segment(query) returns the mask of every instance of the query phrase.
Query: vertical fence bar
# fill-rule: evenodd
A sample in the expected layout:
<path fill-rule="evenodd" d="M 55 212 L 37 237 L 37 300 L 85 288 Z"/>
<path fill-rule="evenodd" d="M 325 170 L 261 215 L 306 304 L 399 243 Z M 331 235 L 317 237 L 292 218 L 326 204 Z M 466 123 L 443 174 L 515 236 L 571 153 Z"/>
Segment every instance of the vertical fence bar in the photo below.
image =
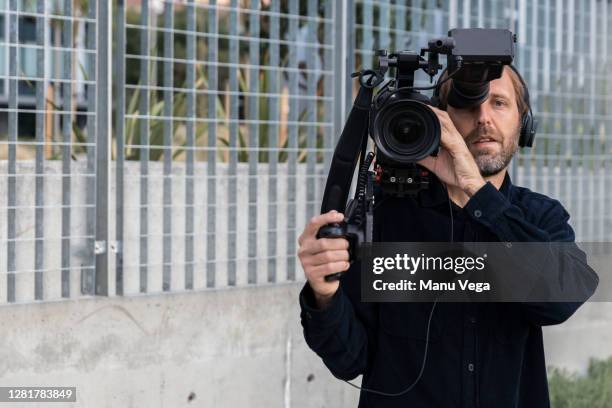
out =
<path fill-rule="evenodd" d="M 348 57 L 353 47 L 349 47 L 347 35 L 348 27 L 348 21 L 346 17 L 348 4 L 348 0 L 339 0 L 341 1 L 329 2 L 334 4 L 333 16 L 334 24 L 330 24 L 334 29 L 333 49 L 332 53 L 334 57 L 333 63 L 334 67 L 334 75 L 330 77 L 334 83 L 334 99 L 333 103 L 334 115 L 334 128 L 332 144 L 336 146 L 336 141 L 343 129 L 345 118 L 347 95 L 347 83 L 351 84 L 346 73 L 353 67 L 348 65 Z"/>
<path fill-rule="evenodd" d="M 289 100 L 288 131 L 288 154 L 287 165 L 288 169 L 287 186 L 287 263 L 287 280 L 295 280 L 296 276 L 295 266 L 296 244 L 297 235 L 296 226 L 296 202 L 297 165 L 298 129 L 297 123 L 298 119 L 299 98 L 298 77 L 297 69 L 298 63 L 297 47 L 289 47 L 289 54 L 288 65 L 290 69 L 288 74 L 289 78 L 289 94 L 291 95 Z M 297 41 L 298 35 L 298 30 L 299 0 L 290 0 L 289 7 L 289 37 L 291 41 Z"/>
<path fill-rule="evenodd" d="M 471 25 L 471 21 L 470 23 L 471 17 L 471 4 L 470 0 L 463 0 L 463 8 L 462 12 L 463 16 L 462 21 L 462 27 L 465 28 L 469 28 Z"/>
<path fill-rule="evenodd" d="M 578 121 L 580 111 L 578 103 L 580 96 L 571 97 L 571 112 L 569 116 L 570 124 L 568 135 L 569 140 L 568 151 L 568 171 L 570 183 L 567 189 L 569 195 L 568 199 L 574 220 L 577 241 L 581 239 L 581 232 L 580 223 L 583 221 L 580 213 L 580 204 L 577 195 L 575 191 L 581 188 L 575 184 L 578 179 L 580 170 L 578 166 L 579 161 L 576 155 L 579 150 L 578 138 L 581 130 Z M 581 30 L 580 15 L 578 8 L 580 1 L 570 0 L 569 16 L 571 20 L 571 24 L 572 30 L 568 33 L 570 38 L 571 45 L 569 53 L 570 58 L 575 58 L 577 51 L 582 49 L 582 45 L 580 41 L 580 36 L 577 30 Z M 575 63 L 572 67 L 571 85 L 567 88 L 575 92 L 583 92 L 580 88 L 580 81 L 581 71 L 579 65 Z"/>
<path fill-rule="evenodd" d="M 406 29 L 405 25 L 406 21 L 406 15 L 409 11 L 406 6 L 406 0 L 396 0 L 394 11 L 394 15 L 395 19 L 394 23 L 395 27 L 394 42 L 394 50 L 400 50 L 405 49 L 406 40 L 404 32 Z"/>
<path fill-rule="evenodd" d="M 531 46 L 530 63 L 530 84 L 532 88 L 530 93 L 531 103 L 537 112 L 536 102 L 540 100 L 539 96 L 538 65 L 538 53 L 539 49 L 538 42 L 538 6 L 537 2 L 533 2 L 531 12 L 531 33 L 530 42 Z M 543 132 L 545 124 L 543 119 L 539 126 L 540 134 L 540 138 L 526 157 L 524 168 L 526 179 L 530 181 L 529 189 L 537 189 L 537 180 L 534 179 L 534 175 L 532 157 L 536 153 L 536 163 L 541 166 L 539 156 L 541 147 L 543 144 Z"/>
<path fill-rule="evenodd" d="M 341 82 L 347 79 L 342 76 L 336 78 L 328 73 L 332 72 L 337 73 L 334 69 L 334 50 L 332 47 L 334 43 L 335 33 L 335 26 L 328 21 L 334 21 L 333 18 L 334 9 L 333 2 L 325 1 L 324 17 L 326 21 L 323 23 L 324 31 L 324 39 L 323 66 L 326 73 L 324 76 L 323 97 L 328 98 L 322 101 L 323 106 L 324 136 L 323 148 L 325 148 L 324 155 L 324 169 L 321 178 L 318 182 L 322 189 L 324 188 L 327 176 L 332 159 L 334 144 L 334 105 L 333 101 L 334 93 L 334 79 Z"/>
<path fill-rule="evenodd" d="M 496 1 L 492 1 L 491 3 L 491 7 L 492 11 L 491 13 L 493 18 L 491 19 L 491 23 L 489 26 L 492 28 L 499 28 L 500 26 L 500 11 L 499 13 L 500 8 L 503 9 L 503 7 L 500 7 L 500 2 Z"/>
<path fill-rule="evenodd" d="M 162 291 L 169 291 L 171 287 L 172 253 L 172 159 L 173 107 L 173 54 L 174 56 L 173 17 L 174 11 L 172 2 L 164 2 L 164 54 L 163 73 L 164 95 L 164 118 L 163 125 L 164 140 L 163 169 L 164 178 L 163 179 L 163 276 Z"/>
<path fill-rule="evenodd" d="M 216 200 L 216 160 L 217 126 L 216 122 L 208 122 L 208 144 L 209 152 L 207 156 L 207 172 L 208 176 L 207 195 L 208 204 L 207 219 L 207 232 L 206 239 L 207 243 L 206 254 L 207 265 L 206 272 L 206 286 L 210 288 L 215 287 L 216 281 Z M 210 0 L 211 8 L 208 9 L 208 17 L 209 29 L 212 35 L 208 40 L 208 59 L 211 63 L 208 67 L 209 90 L 218 91 L 218 78 L 216 62 L 218 61 L 218 40 L 216 36 L 219 30 L 216 0 Z M 231 177 L 232 172 L 228 171 L 230 175 L 229 182 L 231 186 L 229 195 L 230 203 L 234 202 L 234 207 L 229 206 L 229 214 L 233 214 L 233 228 L 228 231 L 236 231 L 236 206 L 236 179 Z M 208 95 L 208 118 L 216 118 L 217 94 L 213 92 Z M 236 151 L 229 151 L 230 161 L 235 160 Z M 239 103 L 236 96 L 230 96 L 231 103 Z M 233 162 L 233 174 L 235 174 L 236 161 Z M 236 129 L 230 127 L 230 139 L 233 137 L 231 131 Z M 230 146 L 236 146 L 235 139 L 233 145 L 230 140 Z M 235 199 L 231 202 L 232 194 Z M 233 106 L 229 109 L 238 109 Z"/>
<path fill-rule="evenodd" d="M 610 123 L 609 120 L 603 130 L 605 137 L 605 142 L 604 151 L 606 152 L 605 171 L 607 178 L 605 185 L 605 194 L 603 199 L 606 204 L 609 203 L 612 198 L 612 137 Z M 607 241 L 612 240 L 612 212 L 610 209 L 609 205 L 606 205 L 606 218 L 605 227 L 606 233 L 605 240 Z M 608 37 L 608 28 L 612 23 L 612 19 L 606 14 L 607 19 L 604 25 L 606 28 L 606 43 L 607 45 L 606 56 L 612 55 L 612 42 L 610 37 Z M 612 112 L 612 100 L 608 97 L 606 104 L 606 112 L 608 118 Z M 606 81 L 606 95 L 612 94 L 612 85 L 611 81 Z"/>
<path fill-rule="evenodd" d="M 267 254 L 268 258 L 267 267 L 268 270 L 267 277 L 268 282 L 276 282 L 276 274 L 277 264 L 276 260 L 277 252 L 277 226 L 278 196 L 277 192 L 278 178 L 278 152 L 279 112 L 281 101 L 280 97 L 277 96 L 269 98 L 268 102 L 269 118 L 271 122 L 268 128 L 267 140 L 270 148 L 268 156 L 269 175 L 268 196 L 268 233 L 267 239 L 268 243 Z M 280 1 L 272 1 L 271 10 L 273 14 L 270 17 L 270 39 L 275 41 L 280 39 L 279 24 Z M 280 94 L 279 79 L 279 72 L 275 70 L 268 70 L 267 74 L 268 86 L 268 93 L 276 95 Z M 273 67 L 280 67 L 279 45 L 278 42 L 271 42 L 269 46 L 270 48 L 270 57 L 269 64 Z"/>
<path fill-rule="evenodd" d="M 599 154 L 603 155 L 599 170 L 600 170 L 598 196 L 599 205 L 598 218 L 599 229 L 596 241 L 604 242 L 609 238 L 605 236 L 609 230 L 606 227 L 608 221 L 606 211 L 609 207 L 608 204 L 606 186 L 607 180 L 610 176 L 607 166 L 609 159 L 606 153 L 607 141 L 607 130 L 610 119 L 605 119 L 601 125 L 596 131 L 598 135 L 597 141 L 599 148 Z M 609 44 L 607 23 L 608 17 L 608 3 L 605 1 L 601 3 L 601 11 L 599 14 L 601 17 L 601 35 L 603 39 L 600 58 L 602 63 L 599 72 L 601 76 L 599 79 L 598 94 L 601 98 L 602 102 L 600 103 L 598 112 L 602 117 L 609 118 L 608 113 L 608 108 L 609 100 L 607 91 L 609 81 L 605 79 L 605 73 L 607 69 L 608 59 L 608 50 Z"/>
<path fill-rule="evenodd" d="M 411 31 L 410 35 L 412 39 L 411 46 L 420 45 L 422 34 L 421 32 L 422 28 L 422 4 L 419 2 L 412 1 L 411 20 L 411 25 L 410 31 Z M 455 25 L 448 27 L 457 27 Z"/>
<path fill-rule="evenodd" d="M 251 12 L 249 18 L 249 33 L 251 40 L 249 43 L 249 63 L 252 67 L 249 71 L 249 83 L 248 87 L 251 94 L 248 98 L 248 112 L 250 121 L 249 128 L 249 147 L 252 147 L 249 153 L 248 212 L 248 283 L 253 284 L 257 283 L 257 181 L 259 150 L 259 98 L 257 94 L 259 90 L 259 41 L 260 32 L 259 13 L 258 14 L 260 0 L 251 0 L 250 4 Z"/>
<path fill-rule="evenodd" d="M 484 1 L 482 0 L 478 0 L 478 4 L 477 9 L 478 10 L 477 15 L 477 27 L 483 27 L 485 26 L 484 17 Z"/>
<path fill-rule="evenodd" d="M 62 134 L 63 138 L 62 155 L 62 234 L 61 259 L 62 271 L 61 275 L 62 285 L 62 297 L 70 297 L 71 239 L 70 240 L 71 223 L 71 205 L 72 193 L 71 189 L 72 131 L 72 84 L 69 80 L 72 75 L 72 52 L 63 51 L 62 94 L 63 109 L 62 122 Z M 73 24 L 69 21 L 63 21 L 63 47 L 70 50 L 73 46 Z M 69 16 L 73 16 L 72 5 L 72 0 L 64 0 L 64 13 Z"/>
<path fill-rule="evenodd" d="M 186 94 L 186 153 L 185 202 L 185 289 L 189 290 L 194 288 L 194 264 L 194 158 L 195 136 L 195 120 L 196 116 L 195 105 L 196 101 L 195 94 L 196 91 L 195 86 L 196 34 L 196 17 L 194 0 L 189 0 L 186 7 L 186 26 L 188 34 L 186 37 L 186 85 L 188 90 Z M 207 239 L 210 239 L 210 235 L 207 235 Z"/>
<path fill-rule="evenodd" d="M 317 158 L 317 126 L 314 125 L 316 121 L 316 101 L 310 98 L 316 96 L 316 89 L 318 80 L 320 73 L 313 70 L 320 69 L 315 62 L 317 58 L 314 47 L 308 47 L 306 52 L 307 58 L 307 67 L 310 71 L 307 76 L 307 96 L 309 97 L 306 101 L 307 142 L 306 161 L 307 159 L 306 174 L 306 198 L 307 202 L 306 209 L 306 213 L 307 219 L 311 217 L 317 212 L 316 203 L 316 192 L 315 179 Z M 317 35 L 317 24 L 316 20 L 317 12 L 317 0 L 308 0 L 307 12 L 309 16 L 307 42 L 310 44 L 318 44 Z"/>
<path fill-rule="evenodd" d="M 574 193 L 576 197 L 577 207 L 577 218 L 579 221 L 577 234 L 579 240 L 585 239 L 585 232 L 586 206 L 584 200 L 587 195 L 587 183 L 583 181 L 587 173 L 588 159 L 584 156 L 587 151 L 585 140 L 586 134 L 586 124 L 584 119 L 586 111 L 586 101 L 585 92 L 587 88 L 586 81 L 586 70 L 584 58 L 578 58 L 578 73 L 580 94 L 579 113 L 575 119 L 576 123 L 576 131 L 575 135 L 580 135 L 575 139 L 572 157 L 577 157 L 575 170 L 579 176 L 581 181 L 578 185 L 578 194 Z M 587 49 L 586 38 L 587 23 L 586 20 L 586 3 L 584 0 L 579 2 L 580 9 L 577 14 L 579 24 L 577 28 L 578 43 L 580 52 Z"/>
<path fill-rule="evenodd" d="M 107 296 L 109 283 L 108 259 L 109 221 L 110 217 L 108 197 L 110 196 L 110 165 L 111 125 L 111 101 L 112 84 L 111 79 L 112 71 L 111 67 L 112 55 L 112 29 L 111 25 L 112 7 L 112 2 L 97 1 L 97 19 L 96 17 L 98 37 L 97 58 L 96 62 L 97 70 L 96 80 L 97 94 L 96 117 L 96 222 L 96 240 L 100 245 L 100 250 L 96 257 L 96 294 Z"/>
<path fill-rule="evenodd" d="M 441 15 L 439 12 L 440 7 L 437 0 L 427 0 L 426 27 L 427 35 L 430 36 L 446 35 L 448 29 L 446 26 L 442 26 L 441 21 Z M 422 83 L 429 84 L 429 78 L 423 78 Z M 418 45 L 427 43 L 428 39 L 426 39 Z"/>
<path fill-rule="evenodd" d="M 362 22 L 362 44 L 358 44 L 358 48 L 361 48 L 361 68 L 363 69 L 372 66 L 372 52 L 374 47 L 372 26 L 374 26 L 374 19 L 373 6 L 371 0 L 366 0 L 361 4 L 362 14 L 361 18 Z"/>
<path fill-rule="evenodd" d="M 88 263 L 87 268 L 81 269 L 81 293 L 89 295 L 95 294 L 95 270 L 92 266 L 95 262 L 95 257 L 96 211 L 93 206 L 96 201 L 96 191 L 97 179 L 91 176 L 96 172 L 96 122 L 95 118 L 92 114 L 96 112 L 97 101 L 96 100 L 96 86 L 92 84 L 86 84 L 87 111 L 88 113 L 87 120 L 87 168 L 86 189 L 86 203 L 92 207 L 86 208 L 87 261 Z M 86 33 L 86 49 L 90 51 L 86 56 L 87 60 L 87 76 L 90 81 L 96 78 L 96 54 L 91 53 L 97 49 L 96 31 L 97 27 L 94 23 L 88 22 Z M 91 0 L 88 4 L 89 8 L 88 13 L 89 18 L 95 20 L 96 16 L 96 2 Z M 119 192 L 119 184 L 117 187 Z"/>
<path fill-rule="evenodd" d="M 450 29 L 456 27 L 458 27 L 457 23 L 458 21 L 458 3 L 457 5 L 458 0 L 448 0 L 448 28 Z M 411 31 L 414 31 L 415 29 L 414 25 L 411 24 Z M 412 5 L 414 6 L 414 1 L 412 1 Z M 412 24 L 412 20 L 411 18 L 411 22 Z"/>
<path fill-rule="evenodd" d="M 566 85 L 567 81 L 561 81 L 565 70 L 562 64 L 565 46 L 564 41 L 565 36 L 563 28 L 564 26 L 564 8 L 563 6 L 564 0 L 555 0 L 555 43 L 554 47 L 555 51 L 555 66 L 554 81 L 556 90 L 560 93 L 560 96 L 555 98 L 555 111 L 561 114 L 567 111 Z M 557 156 L 556 165 L 558 169 L 556 176 L 559 181 L 558 192 L 558 199 L 564 200 L 564 170 L 565 166 L 564 161 L 565 147 L 566 145 L 565 136 L 568 132 L 566 126 L 566 122 L 561 115 L 556 125 L 557 139 Z"/>
<path fill-rule="evenodd" d="M 116 211 L 115 230 L 117 244 L 116 251 L 116 260 L 115 291 L 117 295 L 124 295 L 123 258 L 124 228 L 124 176 L 125 154 L 124 148 L 125 140 L 125 51 L 126 44 L 125 31 L 125 4 L 124 0 L 117 0 L 116 24 L 115 28 L 116 36 L 115 59 L 114 64 L 116 68 L 115 89 L 115 96 L 117 103 L 115 114 L 116 162 L 116 172 L 115 177 L 116 187 Z"/>
<path fill-rule="evenodd" d="M 555 0 L 555 6 L 553 40 L 550 44 L 552 56 L 552 61 L 553 69 L 551 75 L 555 92 L 562 94 L 564 90 L 560 80 L 563 74 L 563 67 L 561 66 L 563 46 L 563 15 L 562 0 Z M 562 167 L 563 141 L 562 136 L 565 132 L 562 118 L 560 115 L 555 121 L 554 126 L 551 130 L 554 135 L 555 148 L 553 153 L 556 157 L 550 161 L 552 167 L 548 170 L 554 172 L 551 178 L 555 180 L 555 198 L 561 199 L 559 184 L 560 180 L 560 168 Z M 551 105 L 553 111 L 557 114 L 561 115 L 564 111 L 564 96 L 552 98 L 553 102 Z"/>
<path fill-rule="evenodd" d="M 385 49 L 389 50 L 391 43 L 391 35 L 390 12 L 390 0 L 384 0 L 380 2 L 379 9 L 379 26 L 381 29 L 379 32 L 379 42 L 375 48 Z"/>
<path fill-rule="evenodd" d="M 344 104 L 343 108 L 344 110 L 343 118 L 346 118 L 352 108 L 353 98 L 353 81 L 349 80 L 350 74 L 356 70 L 355 61 L 356 38 L 355 33 L 355 18 L 356 14 L 355 9 L 355 0 L 346 0 L 346 38 L 343 42 L 346 46 L 346 69 L 344 79 L 345 86 L 344 95 L 344 99 L 340 102 Z M 340 138 L 340 133 L 336 133 L 336 141 Z"/>
<path fill-rule="evenodd" d="M 526 48 L 527 44 L 526 38 L 527 22 L 527 0 L 519 0 L 518 7 L 517 30 L 518 37 L 517 52 L 517 66 L 522 76 L 526 78 L 525 68 L 527 52 Z M 524 165 L 525 161 L 521 150 L 512 161 L 511 172 L 511 176 L 514 183 L 523 183 L 519 178 L 519 168 Z"/>
<path fill-rule="evenodd" d="M 543 61 L 543 67 L 545 74 L 542 79 L 543 96 L 542 100 L 544 104 L 548 105 L 548 111 L 555 114 L 553 99 L 551 96 L 551 77 L 553 77 L 553 71 L 551 65 L 552 39 L 551 0 L 545 0 L 544 7 L 544 25 L 546 28 L 544 32 Z M 543 167 L 539 167 L 538 178 L 542 180 L 541 184 L 543 194 L 552 195 L 554 183 L 556 178 L 554 175 L 554 154 L 556 148 L 555 127 L 557 120 L 556 116 L 552 116 L 547 120 L 545 145 L 544 154 L 545 172 Z"/>
<path fill-rule="evenodd" d="M 47 83 L 45 73 L 45 27 L 47 23 L 45 17 L 45 1 L 39 0 L 37 2 L 36 35 L 36 41 L 38 48 L 36 52 L 37 56 L 36 108 L 36 156 L 35 206 L 35 260 L 34 264 L 35 274 L 35 300 L 42 300 L 44 296 L 43 287 L 44 252 L 44 166 L 45 102 L 45 95 Z"/>
<path fill-rule="evenodd" d="M 563 165 L 561 171 L 561 178 L 566 181 L 562 185 L 567 204 L 572 212 L 574 208 L 572 197 L 572 192 L 575 186 L 571 176 L 575 175 L 571 165 L 572 161 L 572 153 L 574 128 L 573 115 L 576 107 L 573 98 L 566 97 L 566 104 L 569 105 L 564 116 L 565 128 L 565 145 L 563 161 Z M 567 17 L 567 46 L 563 48 L 566 50 L 566 57 L 573 58 L 574 56 L 575 43 L 574 39 L 575 31 L 575 9 L 574 0 L 568 0 L 568 4 L 567 8 L 568 12 Z M 571 66 L 569 75 L 566 76 L 567 80 L 562 83 L 566 85 L 563 91 L 567 95 L 573 90 L 576 82 L 576 74 L 574 66 Z"/>
<path fill-rule="evenodd" d="M 18 139 L 18 118 L 17 109 L 18 105 L 17 94 L 17 66 L 19 65 L 17 49 L 18 37 L 18 20 L 16 12 L 17 10 L 17 0 L 10 0 L 9 9 L 12 13 L 8 14 L 9 26 L 9 59 L 12 63 L 9 64 L 9 77 L 8 81 L 9 95 L 8 132 L 8 183 L 7 240 L 7 302 L 15 302 L 15 283 L 16 261 L 16 187 L 16 146 Z"/>
<path fill-rule="evenodd" d="M 334 66 L 333 46 L 335 35 L 335 26 L 329 22 L 333 20 L 334 7 L 333 2 L 327 1 L 324 5 L 323 40 L 324 49 L 323 52 L 323 70 L 326 72 L 323 77 L 323 87 L 322 92 L 323 100 L 321 101 L 322 109 L 322 116 L 324 125 L 322 129 L 323 135 L 323 141 L 321 145 L 324 149 L 323 156 L 323 166 L 317 181 L 319 188 L 320 194 L 317 198 L 317 203 L 322 202 L 323 190 L 325 186 L 327 176 L 332 160 L 334 146 L 334 134 L 335 128 L 333 99 L 335 91 L 334 88 L 334 77 L 329 73 L 335 73 Z M 342 81 L 346 80 L 342 75 L 335 80 Z"/>
<path fill-rule="evenodd" d="M 230 36 L 229 45 L 229 57 L 230 65 L 229 70 L 230 104 L 229 127 L 229 147 L 228 186 L 228 268 L 227 275 L 228 285 L 232 286 L 236 285 L 236 250 L 237 228 L 237 187 L 238 137 L 239 128 L 238 123 L 239 114 L 238 81 L 239 47 L 237 38 L 239 26 L 238 9 L 238 0 L 231 0 L 230 6 L 229 31 Z M 210 136 L 209 143 L 211 143 Z"/>
<path fill-rule="evenodd" d="M 589 132 L 592 146 L 589 153 L 593 154 L 593 159 L 585 175 L 589 181 L 589 198 L 588 202 L 589 206 L 588 212 L 588 241 L 594 241 L 597 234 L 598 226 L 599 222 L 596 218 L 599 202 L 597 198 L 595 186 L 595 181 L 601 177 L 599 170 L 601 162 L 600 155 L 601 154 L 599 142 L 597 135 L 597 126 L 595 101 L 598 94 L 596 87 L 596 83 L 600 65 L 598 64 L 597 45 L 597 26 L 598 18 L 596 0 L 590 0 L 589 23 L 589 44 L 588 48 L 589 52 L 589 85 L 591 97 L 588 102 L 588 106 L 590 127 Z"/>
<path fill-rule="evenodd" d="M 139 105 L 139 113 L 140 117 L 139 122 L 140 127 L 139 132 L 139 140 L 140 172 L 140 222 L 139 251 L 140 293 L 146 293 L 148 286 L 148 172 L 149 150 L 149 121 L 148 116 L 149 112 L 150 98 L 149 88 L 150 82 L 150 75 L 149 60 L 150 47 L 149 30 L 150 20 L 149 0 L 142 0 L 140 22 L 141 27 L 140 34 L 140 54 L 142 59 L 140 61 L 140 80 L 142 84 Z"/>

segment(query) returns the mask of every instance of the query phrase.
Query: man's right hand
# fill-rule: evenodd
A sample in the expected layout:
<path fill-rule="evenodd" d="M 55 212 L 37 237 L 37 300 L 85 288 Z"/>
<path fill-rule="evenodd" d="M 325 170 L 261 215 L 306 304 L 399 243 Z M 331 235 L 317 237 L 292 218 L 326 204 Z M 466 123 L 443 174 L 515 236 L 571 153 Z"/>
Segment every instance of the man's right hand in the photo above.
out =
<path fill-rule="evenodd" d="M 343 238 L 316 238 L 318 230 L 324 225 L 343 221 L 344 215 L 333 210 L 327 213 L 315 216 L 311 219 L 298 239 L 299 248 L 298 255 L 306 277 L 314 293 L 318 308 L 323 308 L 328 305 L 339 286 L 339 281 L 326 282 L 324 278 L 327 275 L 348 270 L 349 266 L 349 242 Z"/>

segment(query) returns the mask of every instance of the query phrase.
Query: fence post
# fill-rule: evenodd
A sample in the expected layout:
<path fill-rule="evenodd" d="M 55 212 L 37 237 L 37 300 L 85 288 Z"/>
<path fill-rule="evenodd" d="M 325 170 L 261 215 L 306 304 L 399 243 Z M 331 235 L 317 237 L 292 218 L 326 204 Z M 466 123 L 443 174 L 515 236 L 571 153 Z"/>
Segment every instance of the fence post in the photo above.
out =
<path fill-rule="evenodd" d="M 112 29 L 111 25 L 112 1 L 97 1 L 97 44 L 96 75 L 97 98 L 96 113 L 96 243 L 95 295 L 108 296 L 109 273 L 108 268 L 109 210 L 108 199 L 110 195 L 110 162 L 111 158 L 109 154 L 111 142 L 111 97 Z"/>
<path fill-rule="evenodd" d="M 347 73 L 353 68 L 348 65 L 349 56 L 353 51 L 353 43 L 349 41 L 349 38 L 347 14 L 350 0 L 341 0 L 334 2 L 335 9 L 334 12 L 335 30 L 334 47 L 335 51 L 334 55 L 335 59 L 334 64 L 334 121 L 333 146 L 334 148 L 342 130 L 348 109 L 346 104 L 349 100 L 347 93 L 349 88 L 347 85 L 348 80 Z"/>

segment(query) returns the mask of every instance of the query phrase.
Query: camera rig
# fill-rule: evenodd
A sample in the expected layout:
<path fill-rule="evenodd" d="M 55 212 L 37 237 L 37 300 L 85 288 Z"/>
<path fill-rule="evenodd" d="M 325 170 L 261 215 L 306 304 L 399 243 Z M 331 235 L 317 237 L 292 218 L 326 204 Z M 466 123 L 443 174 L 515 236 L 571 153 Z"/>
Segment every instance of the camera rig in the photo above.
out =
<path fill-rule="evenodd" d="M 433 111 L 427 107 L 437 104 L 418 91 L 438 89 L 444 82 L 453 79 L 448 101 L 452 106 L 463 108 L 481 105 L 488 98 L 489 82 L 502 76 L 503 66 L 513 63 L 515 37 L 508 29 L 455 29 L 449 31 L 448 36 L 431 40 L 419 53 L 404 51 L 388 54 L 386 50 L 377 51 L 378 69 L 367 69 L 351 74 L 352 78 L 358 77 L 360 87 L 334 152 L 324 192 L 321 213 L 335 210 L 344 213 L 344 222 L 325 225 L 318 231 L 317 238 L 346 238 L 349 242 L 350 262 L 360 259 L 360 248 L 362 243 L 372 242 L 374 199 L 374 184 L 378 185 L 383 193 L 395 196 L 415 195 L 430 185 L 430 173 L 416 162 L 438 152 L 440 138 L 440 125 Z M 447 55 L 448 76 L 431 87 L 414 87 L 415 73 L 422 69 L 430 78 L 431 82 L 443 67 L 439 61 L 441 55 Z M 374 171 L 369 170 L 375 156 L 373 152 L 366 153 L 368 132 L 375 142 L 377 149 Z M 354 198 L 347 201 L 358 159 L 360 163 Z M 394 77 L 381 86 L 390 67 L 395 70 Z M 338 280 L 343 272 L 325 276 L 326 281 Z M 379 87 L 378 91 L 374 97 L 374 90 Z"/>

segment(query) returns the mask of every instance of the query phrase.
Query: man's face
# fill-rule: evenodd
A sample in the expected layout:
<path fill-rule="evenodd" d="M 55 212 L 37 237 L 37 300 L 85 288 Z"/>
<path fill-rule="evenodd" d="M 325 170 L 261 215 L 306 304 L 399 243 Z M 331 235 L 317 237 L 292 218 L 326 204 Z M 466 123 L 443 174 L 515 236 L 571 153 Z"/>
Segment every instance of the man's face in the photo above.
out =
<path fill-rule="evenodd" d="M 455 126 L 464 139 L 468 148 L 473 155 L 483 177 L 491 176 L 498 173 L 507 167 L 512 157 L 517 150 L 520 126 L 520 117 L 517 105 L 516 94 L 509 74 L 505 68 L 501 78 L 491 81 L 488 99 L 480 106 L 470 109 L 458 109 L 448 106 L 448 113 Z"/>

